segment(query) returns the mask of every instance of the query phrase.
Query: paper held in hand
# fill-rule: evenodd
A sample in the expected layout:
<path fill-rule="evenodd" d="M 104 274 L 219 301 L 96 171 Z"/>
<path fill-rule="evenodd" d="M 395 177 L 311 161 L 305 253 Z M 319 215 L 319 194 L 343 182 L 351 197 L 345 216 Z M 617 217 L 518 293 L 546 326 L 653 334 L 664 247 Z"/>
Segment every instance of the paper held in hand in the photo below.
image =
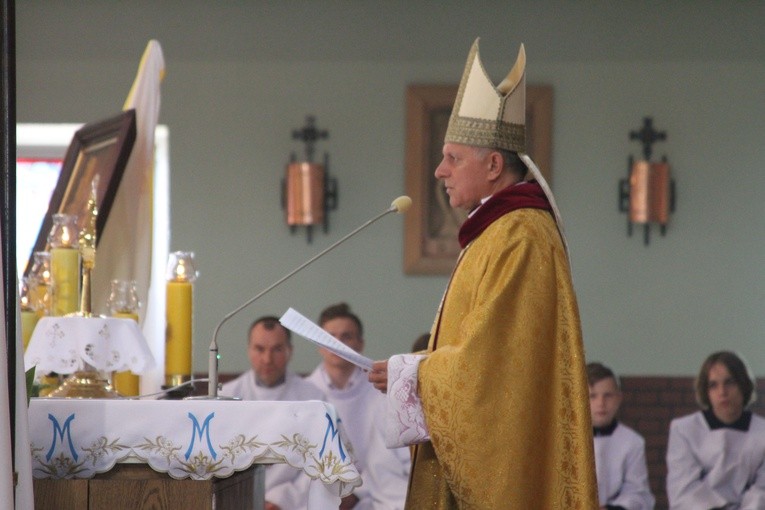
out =
<path fill-rule="evenodd" d="M 319 326 L 292 308 L 290 308 L 280 317 L 280 322 L 284 327 L 305 338 L 318 346 L 325 348 L 342 358 L 365 370 L 371 370 L 373 361 L 350 348 L 340 341 L 326 332 Z"/>

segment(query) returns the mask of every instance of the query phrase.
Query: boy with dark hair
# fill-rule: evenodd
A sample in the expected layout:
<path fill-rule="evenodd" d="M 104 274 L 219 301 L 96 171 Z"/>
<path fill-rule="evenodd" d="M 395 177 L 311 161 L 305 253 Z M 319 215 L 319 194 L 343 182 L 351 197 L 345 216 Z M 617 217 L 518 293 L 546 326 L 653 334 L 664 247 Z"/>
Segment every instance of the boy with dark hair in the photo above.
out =
<path fill-rule="evenodd" d="M 590 405 L 593 426 L 595 458 L 600 508 L 608 510 L 649 510 L 654 508 L 654 498 L 649 488 L 645 455 L 645 441 L 637 432 L 621 423 L 616 419 L 622 399 L 622 395 L 618 381 L 612 370 L 600 363 L 594 362 L 587 365 Z"/>

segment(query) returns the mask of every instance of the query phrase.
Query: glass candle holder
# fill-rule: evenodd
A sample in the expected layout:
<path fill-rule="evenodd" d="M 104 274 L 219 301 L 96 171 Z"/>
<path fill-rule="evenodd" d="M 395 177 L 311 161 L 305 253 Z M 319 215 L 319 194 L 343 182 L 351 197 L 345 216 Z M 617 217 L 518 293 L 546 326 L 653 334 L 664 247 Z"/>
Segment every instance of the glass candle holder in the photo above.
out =
<path fill-rule="evenodd" d="M 30 296 L 31 304 L 37 314 L 38 318 L 52 315 L 52 281 L 50 253 L 46 251 L 36 251 L 33 255 L 33 263 L 29 273 Z"/>
<path fill-rule="evenodd" d="M 192 366 L 192 331 L 193 297 L 193 282 L 196 281 L 197 275 L 194 265 L 194 253 L 178 251 L 170 253 L 166 273 L 166 341 L 165 364 L 165 381 L 167 386 L 176 386 L 191 379 Z"/>
<path fill-rule="evenodd" d="M 26 350 L 35 327 L 39 319 L 34 306 L 33 293 L 33 283 L 30 283 L 29 277 L 23 277 L 20 285 L 19 294 L 20 304 L 21 326 L 23 345 L 24 349 Z"/>
<path fill-rule="evenodd" d="M 141 304 L 137 292 L 137 282 L 134 280 L 129 281 L 121 280 L 112 280 L 111 285 L 111 289 L 107 304 L 108 309 L 111 316 L 118 318 L 130 319 L 139 322 L 139 312 Z M 140 394 L 140 377 L 129 370 L 114 373 L 111 380 L 115 389 L 121 396 L 136 396 Z"/>
<path fill-rule="evenodd" d="M 63 316 L 77 311 L 79 302 L 80 253 L 77 245 L 78 239 L 76 220 L 76 216 L 65 214 L 53 214 L 53 226 L 48 237 L 48 242 L 50 246 L 50 254 L 52 285 L 52 308 L 54 316 Z"/>
<path fill-rule="evenodd" d="M 107 307 L 111 316 L 123 318 L 129 318 L 138 322 L 139 318 L 138 313 L 140 309 L 141 305 L 137 292 L 137 282 L 134 280 L 129 281 L 121 280 L 112 280 L 110 294 L 107 303 Z"/>

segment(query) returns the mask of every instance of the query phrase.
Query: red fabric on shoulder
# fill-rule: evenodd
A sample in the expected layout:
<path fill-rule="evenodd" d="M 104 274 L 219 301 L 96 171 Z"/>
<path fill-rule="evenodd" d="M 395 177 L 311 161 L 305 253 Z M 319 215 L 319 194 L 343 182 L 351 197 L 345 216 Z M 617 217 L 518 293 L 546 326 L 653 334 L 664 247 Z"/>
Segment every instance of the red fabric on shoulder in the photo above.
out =
<path fill-rule="evenodd" d="M 552 208 L 543 190 L 536 180 L 514 184 L 507 187 L 492 196 L 471 216 L 462 224 L 458 234 L 458 238 L 461 248 L 465 248 L 471 241 L 477 237 L 490 225 L 496 220 L 507 213 L 522 208 L 533 208 L 546 210 L 552 213 Z"/>

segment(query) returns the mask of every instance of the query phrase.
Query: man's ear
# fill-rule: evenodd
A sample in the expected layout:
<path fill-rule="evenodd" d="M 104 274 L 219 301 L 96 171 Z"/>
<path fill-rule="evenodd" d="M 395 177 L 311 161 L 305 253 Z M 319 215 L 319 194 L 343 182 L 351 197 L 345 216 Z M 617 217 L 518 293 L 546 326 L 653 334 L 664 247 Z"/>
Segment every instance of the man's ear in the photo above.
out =
<path fill-rule="evenodd" d="M 488 177 L 491 182 L 499 178 L 502 173 L 504 167 L 504 163 L 502 155 L 497 151 L 492 151 L 489 155 L 489 170 Z"/>

